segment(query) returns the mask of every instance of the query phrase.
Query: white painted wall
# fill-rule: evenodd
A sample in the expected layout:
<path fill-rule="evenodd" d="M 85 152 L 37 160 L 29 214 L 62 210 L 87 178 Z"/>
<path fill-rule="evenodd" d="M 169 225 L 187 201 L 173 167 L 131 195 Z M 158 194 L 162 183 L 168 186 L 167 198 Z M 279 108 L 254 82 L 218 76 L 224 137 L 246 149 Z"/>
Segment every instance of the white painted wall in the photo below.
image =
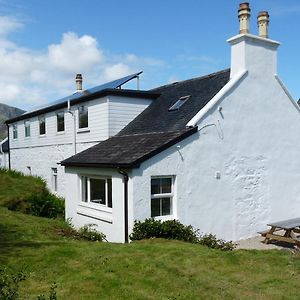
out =
<path fill-rule="evenodd" d="M 6 138 L 2 141 L 0 141 L 0 168 L 9 168 L 9 157 L 8 153 L 4 152 L 3 151 L 2 146 L 7 140 L 7 138 Z"/>
<path fill-rule="evenodd" d="M 180 143 L 180 151 L 174 146 L 142 164 L 140 168 L 133 171 L 133 210 L 134 218 L 142 220 L 150 216 L 150 176 L 165 175 L 175 175 L 177 188 L 175 202 L 178 211 L 172 216 L 186 224 L 190 224 L 206 233 L 210 232 L 228 240 L 238 240 L 256 235 L 258 230 L 265 229 L 267 222 L 299 217 L 300 207 L 300 165 L 299 156 L 300 142 L 298 137 L 300 130 L 300 119 L 299 110 L 279 84 L 274 73 L 269 70 L 277 70 L 270 59 L 263 60 L 265 54 L 269 55 L 269 44 L 267 52 L 261 42 L 262 52 L 255 46 L 255 51 L 247 51 L 247 62 L 253 61 L 255 68 L 249 67 L 247 75 L 211 109 L 199 122 L 199 132 Z M 215 179 L 216 171 L 221 173 L 220 179 Z M 222 107 L 220 114 L 218 106 Z M 253 47 L 252 40 L 249 48 Z"/>
<path fill-rule="evenodd" d="M 108 241 L 113 242 L 124 242 L 124 189 L 123 176 L 119 174 L 116 170 L 110 169 L 80 168 L 66 168 L 66 175 L 68 192 L 66 195 L 66 218 L 70 219 L 73 225 L 77 228 L 79 228 L 87 224 L 96 224 L 98 230 L 104 233 L 107 237 Z M 102 205 L 98 204 L 89 204 L 81 201 L 81 185 L 80 176 L 89 175 L 107 176 L 112 178 L 112 209 L 109 209 Z M 130 213 L 129 211 L 130 219 L 132 219 L 131 211 Z M 130 185 L 128 190 L 131 190 Z"/>

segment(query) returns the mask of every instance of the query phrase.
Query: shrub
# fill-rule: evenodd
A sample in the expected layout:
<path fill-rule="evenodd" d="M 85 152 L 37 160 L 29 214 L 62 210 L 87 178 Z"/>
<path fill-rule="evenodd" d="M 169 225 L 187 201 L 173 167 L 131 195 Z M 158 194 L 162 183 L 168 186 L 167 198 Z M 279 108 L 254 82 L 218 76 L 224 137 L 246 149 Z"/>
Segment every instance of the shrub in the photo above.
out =
<path fill-rule="evenodd" d="M 135 221 L 132 233 L 130 236 L 130 240 L 137 240 L 153 238 L 158 238 L 173 239 L 185 241 L 193 243 L 196 243 L 198 239 L 198 231 L 194 230 L 192 226 L 187 226 L 182 224 L 176 220 L 170 220 L 163 222 L 160 220 L 156 220 L 152 218 L 151 219 L 147 219 L 143 222 L 139 221 Z"/>
<path fill-rule="evenodd" d="M 2 268 L 0 268 L 0 299 L 7 300 L 15 300 L 20 299 L 19 290 L 19 283 L 25 280 L 26 276 L 24 272 L 22 271 L 21 271 L 16 274 L 12 274 L 8 273 L 6 269 Z"/>
<path fill-rule="evenodd" d="M 207 246 L 211 248 L 218 249 L 225 251 L 230 251 L 234 249 L 235 248 L 235 244 L 231 241 L 226 242 L 226 241 L 221 239 L 217 239 L 215 235 L 211 234 L 205 234 L 207 235 L 200 236 L 198 242 L 199 244 Z"/>
<path fill-rule="evenodd" d="M 161 220 L 156 220 L 152 218 L 142 221 L 135 221 L 132 233 L 131 233 L 130 237 L 131 241 L 138 240 L 154 238 L 159 238 L 180 240 L 192 243 L 204 245 L 209 247 L 226 251 L 232 250 L 235 248 L 235 244 L 231 242 L 227 242 L 221 239 L 217 239 L 215 235 L 209 234 L 201 236 L 198 229 L 194 229 L 191 225 L 184 225 L 176 220 L 170 220 L 162 222 Z"/>
<path fill-rule="evenodd" d="M 36 194 L 32 196 L 29 200 L 30 205 L 29 210 L 30 213 L 37 216 L 51 218 L 64 217 L 64 210 L 65 212 L 64 202 L 63 198 L 58 197 L 51 193 L 46 188 L 40 193 Z"/>
<path fill-rule="evenodd" d="M 101 242 L 103 241 L 107 241 L 106 238 L 105 234 L 102 233 L 96 230 L 94 227 L 98 225 L 95 224 L 88 224 L 82 227 L 78 230 L 78 234 L 79 238 L 80 238 L 91 241 L 97 241 Z"/>

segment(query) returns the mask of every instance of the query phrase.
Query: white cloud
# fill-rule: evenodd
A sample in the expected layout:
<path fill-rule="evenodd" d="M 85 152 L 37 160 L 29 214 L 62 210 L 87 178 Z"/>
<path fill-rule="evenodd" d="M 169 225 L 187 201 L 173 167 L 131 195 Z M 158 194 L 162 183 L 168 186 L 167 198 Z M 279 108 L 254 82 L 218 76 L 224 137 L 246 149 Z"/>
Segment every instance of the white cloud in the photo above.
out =
<path fill-rule="evenodd" d="M 89 35 L 78 36 L 77 34 L 72 32 L 64 33 L 60 42 L 51 44 L 45 49 L 39 52 L 32 49 L 22 47 L 12 42 L 9 35 L 25 26 L 21 22 L 13 18 L 4 16 L 0 16 L 0 102 L 26 109 L 30 109 L 33 106 L 57 99 L 73 92 L 75 88 L 75 73 L 82 73 L 84 80 L 84 88 L 88 88 L 147 68 L 158 68 L 163 66 L 164 62 L 159 59 L 138 57 L 134 54 L 121 54 L 116 55 L 102 49 L 95 38 Z"/>

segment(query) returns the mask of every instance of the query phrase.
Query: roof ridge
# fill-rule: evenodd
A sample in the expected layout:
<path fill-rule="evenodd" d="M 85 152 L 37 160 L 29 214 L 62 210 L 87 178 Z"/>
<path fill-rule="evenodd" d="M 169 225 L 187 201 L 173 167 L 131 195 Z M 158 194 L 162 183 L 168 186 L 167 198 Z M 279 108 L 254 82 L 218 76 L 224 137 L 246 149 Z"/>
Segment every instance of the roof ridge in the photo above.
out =
<path fill-rule="evenodd" d="M 197 80 L 201 80 L 212 77 L 216 76 L 220 74 L 225 73 L 231 70 L 229 69 L 231 68 L 228 68 L 215 72 L 201 76 L 188 79 L 174 82 L 169 84 L 164 85 L 148 90 L 149 91 L 154 91 L 163 88 L 168 87 L 174 85 L 185 83 L 191 81 Z"/>
<path fill-rule="evenodd" d="M 146 135 L 157 134 L 161 134 L 182 132 L 187 131 L 193 128 L 189 127 L 187 127 L 187 128 L 179 130 L 167 131 L 162 131 L 156 132 L 158 131 L 151 132 L 141 133 L 137 133 L 122 135 L 118 135 L 120 134 L 110 137 L 113 138 L 122 137 L 135 136 Z"/>

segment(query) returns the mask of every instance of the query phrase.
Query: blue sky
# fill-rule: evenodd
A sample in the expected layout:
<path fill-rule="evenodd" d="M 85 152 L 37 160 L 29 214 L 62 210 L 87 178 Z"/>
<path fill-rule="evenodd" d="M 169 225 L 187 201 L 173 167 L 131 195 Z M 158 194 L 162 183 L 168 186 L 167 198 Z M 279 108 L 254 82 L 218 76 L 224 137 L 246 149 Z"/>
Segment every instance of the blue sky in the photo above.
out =
<path fill-rule="evenodd" d="M 141 70 L 145 71 L 141 78 L 141 89 L 148 89 L 171 82 L 199 76 L 226 68 L 230 66 L 230 47 L 225 41 L 238 33 L 237 9 L 240 1 L 230 0 L 199 1 L 194 0 L 108 1 L 90 0 L 86 1 L 72 0 L 49 1 L 33 0 L 0 0 L 0 101 L 12 105 L 27 109 L 72 93 L 75 87 L 74 78 L 76 73 L 82 73 L 84 77 L 84 89 Z M 300 82 L 298 72 L 300 68 L 300 40 L 299 36 L 300 22 L 300 2 L 295 0 L 257 0 L 250 1 L 252 12 L 251 33 L 257 34 L 256 17 L 259 11 L 268 10 L 270 14 L 270 38 L 282 42 L 278 54 L 278 73 L 296 100 L 300 97 Z"/>

